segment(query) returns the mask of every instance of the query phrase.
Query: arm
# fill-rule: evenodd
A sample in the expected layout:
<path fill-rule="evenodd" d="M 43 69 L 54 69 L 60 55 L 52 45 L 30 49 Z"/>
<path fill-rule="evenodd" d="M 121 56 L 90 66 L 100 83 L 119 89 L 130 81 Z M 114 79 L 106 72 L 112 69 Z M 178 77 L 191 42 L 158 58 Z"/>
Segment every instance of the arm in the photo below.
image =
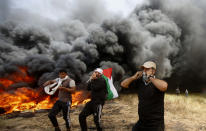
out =
<path fill-rule="evenodd" d="M 57 89 L 62 90 L 72 93 L 74 93 L 76 89 L 75 81 L 73 80 L 72 80 L 68 83 L 67 87 L 64 87 L 62 86 Z M 71 88 L 68 88 L 69 87 Z"/>
<path fill-rule="evenodd" d="M 162 80 L 150 77 L 150 81 L 154 84 L 154 86 L 160 90 L 160 91 L 165 92 L 166 91 L 168 87 L 168 83 Z"/>
<path fill-rule="evenodd" d="M 96 79 L 96 76 L 94 72 L 89 79 L 87 83 L 87 90 L 90 91 L 91 91 L 92 82 Z"/>
<path fill-rule="evenodd" d="M 57 89 L 62 90 L 72 93 L 74 93 L 76 89 L 75 85 L 74 87 L 67 88 L 65 87 L 60 87 Z"/>
<path fill-rule="evenodd" d="M 56 82 L 56 80 L 48 80 L 50 81 L 46 81 L 43 85 L 44 87 L 48 85 L 52 84 Z"/>
<path fill-rule="evenodd" d="M 136 74 L 128 78 L 121 82 L 121 86 L 124 88 L 128 88 L 131 83 L 135 80 L 139 79 L 142 75 L 142 72 L 140 71 L 138 72 L 136 72 Z"/>
<path fill-rule="evenodd" d="M 87 90 L 90 91 L 91 91 L 92 83 L 96 78 L 96 76 L 94 72 L 93 73 L 90 77 L 87 83 Z"/>

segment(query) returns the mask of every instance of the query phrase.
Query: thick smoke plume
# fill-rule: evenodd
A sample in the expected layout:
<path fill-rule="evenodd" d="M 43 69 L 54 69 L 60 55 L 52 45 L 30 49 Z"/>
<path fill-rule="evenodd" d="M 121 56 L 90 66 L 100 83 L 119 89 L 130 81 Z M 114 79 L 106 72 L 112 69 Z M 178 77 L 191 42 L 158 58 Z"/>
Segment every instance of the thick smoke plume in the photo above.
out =
<path fill-rule="evenodd" d="M 6 78 L 9 73 L 18 71 L 18 66 L 24 66 L 28 67 L 28 73 L 36 78 L 36 86 L 40 86 L 46 80 L 55 78 L 59 69 L 65 68 L 74 79 L 78 82 L 84 82 L 88 78 L 88 74 L 93 70 L 98 67 L 106 68 L 113 67 L 113 77 L 116 85 L 126 76 L 134 74 L 138 69 L 141 64 L 148 60 L 156 61 L 158 67 L 157 76 L 161 78 L 167 78 L 174 89 L 177 84 L 199 92 L 205 85 L 204 77 L 206 73 L 204 69 L 206 62 L 204 58 L 206 50 L 205 39 L 205 30 L 206 26 L 205 13 L 206 2 L 201 1 L 187 0 L 176 1 L 168 0 L 156 0 L 146 1 L 142 6 L 138 6 L 129 16 L 125 18 L 109 15 L 102 2 L 97 2 L 93 0 L 85 5 L 79 0 L 73 8 L 71 17 L 66 18 L 59 20 L 53 20 L 27 10 L 11 8 L 6 0 L 0 2 L 0 28 L 0 77 Z M 60 1 L 56 8 L 62 5 Z"/>

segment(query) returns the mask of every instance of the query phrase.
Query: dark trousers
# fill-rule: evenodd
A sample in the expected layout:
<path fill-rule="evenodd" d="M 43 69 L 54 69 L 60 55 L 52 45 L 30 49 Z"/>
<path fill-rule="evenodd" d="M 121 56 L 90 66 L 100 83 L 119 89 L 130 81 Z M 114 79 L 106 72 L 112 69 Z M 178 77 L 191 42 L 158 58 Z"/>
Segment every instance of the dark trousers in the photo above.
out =
<path fill-rule="evenodd" d="M 79 116 L 79 120 L 81 129 L 83 131 L 87 131 L 87 128 L 86 117 L 92 114 L 93 114 L 94 118 L 94 120 L 96 127 L 98 131 L 102 131 L 101 124 L 100 126 L 100 121 L 103 105 L 104 104 L 96 103 L 91 101 L 87 103 L 82 111 Z"/>
<path fill-rule="evenodd" d="M 141 125 L 141 121 L 139 121 L 133 126 L 132 131 L 164 131 L 164 124 L 161 125 L 161 123 L 159 126 L 153 127 L 147 127 L 142 124 Z"/>
<path fill-rule="evenodd" d="M 53 107 L 50 111 L 48 115 L 48 116 L 54 127 L 58 127 L 58 123 L 56 117 L 56 115 L 62 110 L 63 114 L 63 118 L 65 121 L 67 129 L 68 127 L 69 129 L 71 125 L 70 124 L 70 113 L 69 115 L 70 111 L 70 108 L 71 102 L 64 102 L 57 100 Z"/>

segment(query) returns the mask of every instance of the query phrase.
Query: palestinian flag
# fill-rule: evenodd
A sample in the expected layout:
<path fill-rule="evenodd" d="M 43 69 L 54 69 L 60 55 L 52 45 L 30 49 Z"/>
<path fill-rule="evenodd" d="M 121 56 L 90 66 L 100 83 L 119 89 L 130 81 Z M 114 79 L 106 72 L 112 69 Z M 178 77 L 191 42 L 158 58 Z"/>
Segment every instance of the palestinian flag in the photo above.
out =
<path fill-rule="evenodd" d="M 117 90 L 115 88 L 113 84 L 112 75 L 112 68 L 107 68 L 109 69 L 104 69 L 103 72 L 103 77 L 105 80 L 107 84 L 107 92 L 108 90 L 107 100 L 110 100 L 114 98 L 117 98 L 118 96 Z"/>

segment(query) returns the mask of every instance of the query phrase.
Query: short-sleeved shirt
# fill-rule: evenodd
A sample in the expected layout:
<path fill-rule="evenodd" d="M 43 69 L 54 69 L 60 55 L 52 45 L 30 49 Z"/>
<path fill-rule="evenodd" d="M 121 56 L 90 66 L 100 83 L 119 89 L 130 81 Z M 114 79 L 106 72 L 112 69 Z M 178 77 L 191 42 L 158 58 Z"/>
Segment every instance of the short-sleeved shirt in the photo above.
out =
<path fill-rule="evenodd" d="M 72 97 L 70 92 L 63 90 L 59 90 L 58 96 L 58 100 L 65 102 L 71 101 L 70 102 L 72 101 Z M 69 88 L 77 86 L 75 85 L 75 81 L 69 78 L 68 79 L 62 82 L 62 86 L 66 88 Z"/>
<path fill-rule="evenodd" d="M 158 89 L 151 83 L 150 83 L 147 85 L 146 86 L 141 77 L 137 80 L 133 81 L 130 85 L 131 86 L 137 88 L 137 90 L 139 101 L 138 107 L 139 121 L 140 126 L 147 127 L 160 127 L 164 126 L 164 92 L 163 92 Z"/>

